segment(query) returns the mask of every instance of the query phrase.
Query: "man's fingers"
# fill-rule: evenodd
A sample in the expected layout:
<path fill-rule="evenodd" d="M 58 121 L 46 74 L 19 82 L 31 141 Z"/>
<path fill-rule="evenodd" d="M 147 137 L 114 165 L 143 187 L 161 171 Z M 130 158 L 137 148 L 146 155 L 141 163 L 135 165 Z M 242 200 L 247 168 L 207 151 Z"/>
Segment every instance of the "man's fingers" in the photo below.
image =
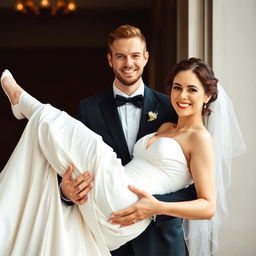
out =
<path fill-rule="evenodd" d="M 84 181 L 84 177 L 82 173 L 81 175 L 77 176 L 75 179 L 74 178 L 72 182 L 74 186 L 78 186 L 80 183 Z"/>
<path fill-rule="evenodd" d="M 76 198 L 75 202 L 78 204 L 83 204 L 86 200 L 87 202 L 88 197 L 88 193 L 91 191 L 92 187 L 92 185 L 87 186 L 84 190 L 83 190 L 79 192 L 76 196 Z"/>
<path fill-rule="evenodd" d="M 63 178 L 61 179 L 64 180 L 72 180 L 72 177 L 71 177 L 74 170 L 74 169 L 73 165 L 70 164 L 68 168 L 64 174 Z"/>
<path fill-rule="evenodd" d="M 61 185 L 61 189 L 64 196 L 72 201 L 77 204 L 83 204 L 88 198 L 88 194 L 92 187 L 93 176 L 92 176 L 90 171 L 87 171 L 83 173 L 74 179 L 72 179 L 72 174 L 74 170 L 74 168 L 71 164 L 63 177 Z"/>
<path fill-rule="evenodd" d="M 93 177 L 92 177 L 90 178 L 89 178 L 86 180 L 80 178 L 75 180 L 73 186 L 74 184 L 74 191 L 77 195 L 78 194 L 82 191 L 91 186 L 91 182 L 93 181 Z"/>
<path fill-rule="evenodd" d="M 93 176 L 89 173 L 86 174 L 84 173 L 80 175 L 73 180 L 73 185 L 76 186 L 83 182 L 85 182 L 89 184 L 93 179 Z"/>
<path fill-rule="evenodd" d="M 82 174 L 84 177 L 86 179 L 92 176 L 90 171 L 87 171 Z"/>
<path fill-rule="evenodd" d="M 92 185 L 88 185 L 90 186 L 87 186 L 84 190 L 79 193 L 79 196 L 82 197 L 88 195 L 88 194 L 92 189 Z"/>
<path fill-rule="evenodd" d="M 84 179 L 84 183 L 85 181 L 89 186 L 91 184 L 94 178 L 93 176 L 88 176 Z"/>
<path fill-rule="evenodd" d="M 87 201 L 88 200 L 88 196 L 84 196 L 84 197 L 80 199 L 75 202 L 76 204 L 81 205 Z"/>

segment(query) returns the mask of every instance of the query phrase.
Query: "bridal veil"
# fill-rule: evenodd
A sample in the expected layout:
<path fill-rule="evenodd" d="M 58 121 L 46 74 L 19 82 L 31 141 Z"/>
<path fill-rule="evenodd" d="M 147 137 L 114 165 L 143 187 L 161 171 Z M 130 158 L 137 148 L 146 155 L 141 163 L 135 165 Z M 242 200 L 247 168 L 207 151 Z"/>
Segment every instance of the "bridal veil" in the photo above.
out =
<path fill-rule="evenodd" d="M 212 112 L 204 121 L 205 125 L 212 136 L 214 144 L 215 160 L 215 179 L 217 206 L 215 216 L 210 220 L 184 220 L 183 228 L 186 242 L 190 256 L 207 256 L 212 255 L 218 247 L 218 237 L 219 229 L 223 221 L 228 214 L 226 198 L 227 191 L 230 185 L 231 179 L 231 170 L 232 158 L 244 152 L 246 148 L 242 137 L 232 102 L 222 87 L 218 82 L 218 96 L 217 100 L 211 103 L 210 108 Z"/>

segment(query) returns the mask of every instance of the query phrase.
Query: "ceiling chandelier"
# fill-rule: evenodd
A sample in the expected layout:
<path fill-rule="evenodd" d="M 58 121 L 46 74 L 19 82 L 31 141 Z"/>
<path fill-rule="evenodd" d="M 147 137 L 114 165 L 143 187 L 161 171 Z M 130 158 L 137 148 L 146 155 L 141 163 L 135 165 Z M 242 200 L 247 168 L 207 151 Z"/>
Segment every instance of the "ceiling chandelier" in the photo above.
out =
<path fill-rule="evenodd" d="M 68 14 L 73 12 L 76 11 L 77 7 L 76 2 L 75 0 L 16 0 L 15 6 L 15 10 L 20 13 L 25 14 L 34 13 L 32 14 L 39 15 L 43 13 L 50 13 L 51 15 L 62 14 Z"/>

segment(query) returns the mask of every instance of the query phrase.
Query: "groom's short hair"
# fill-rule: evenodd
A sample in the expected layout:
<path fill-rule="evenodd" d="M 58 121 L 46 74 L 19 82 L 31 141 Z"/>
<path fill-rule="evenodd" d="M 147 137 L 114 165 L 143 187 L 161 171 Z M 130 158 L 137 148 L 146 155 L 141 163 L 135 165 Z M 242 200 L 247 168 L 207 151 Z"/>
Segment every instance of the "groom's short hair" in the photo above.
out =
<path fill-rule="evenodd" d="M 145 43 L 145 52 L 146 50 L 146 41 L 145 37 L 142 33 L 140 29 L 134 26 L 128 25 L 121 25 L 115 29 L 109 34 L 108 41 L 108 50 L 110 54 L 111 52 L 111 47 L 113 44 L 115 40 L 122 39 L 127 39 L 137 37 L 143 42 Z"/>

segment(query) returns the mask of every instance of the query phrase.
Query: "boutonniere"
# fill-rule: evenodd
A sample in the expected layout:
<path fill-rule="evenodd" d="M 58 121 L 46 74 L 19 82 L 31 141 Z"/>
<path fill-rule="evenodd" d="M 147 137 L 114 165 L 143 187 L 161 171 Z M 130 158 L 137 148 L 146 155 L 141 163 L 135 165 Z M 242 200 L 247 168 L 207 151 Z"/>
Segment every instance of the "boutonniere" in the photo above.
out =
<path fill-rule="evenodd" d="M 153 121 L 157 119 L 158 113 L 157 112 L 149 111 L 148 114 L 148 122 Z"/>

